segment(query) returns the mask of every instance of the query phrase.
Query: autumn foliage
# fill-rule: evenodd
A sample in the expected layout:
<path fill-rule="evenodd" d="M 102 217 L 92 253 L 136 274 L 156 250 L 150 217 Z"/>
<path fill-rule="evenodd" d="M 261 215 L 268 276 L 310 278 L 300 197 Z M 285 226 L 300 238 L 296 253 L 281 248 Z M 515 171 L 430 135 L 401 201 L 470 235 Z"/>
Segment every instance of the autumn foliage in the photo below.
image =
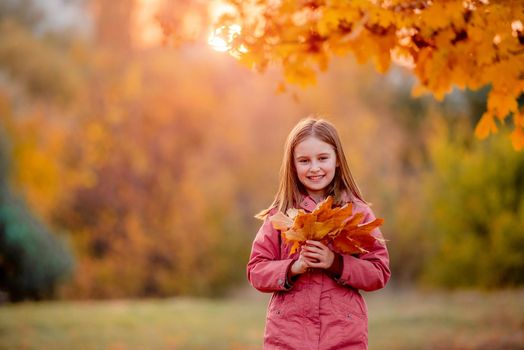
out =
<path fill-rule="evenodd" d="M 406 75 L 398 69 L 383 77 L 373 73 L 372 67 L 355 65 L 351 60 L 332 60 L 333 55 L 353 52 L 360 61 L 371 61 L 383 71 L 398 58 L 390 53 L 401 18 L 415 21 L 410 11 L 420 12 L 418 35 L 408 30 L 400 43 L 413 55 L 416 66 L 411 68 L 430 91 L 466 81 L 488 82 L 486 71 L 493 80 L 487 110 L 518 110 L 514 92 L 522 78 L 512 74 L 522 70 L 518 2 L 476 3 L 476 9 L 451 11 L 455 2 L 420 2 L 394 7 L 395 0 L 381 7 L 380 2 L 270 1 L 259 1 L 247 12 L 250 1 L 236 1 L 233 8 L 246 10 L 240 15 L 231 14 L 216 25 L 238 22 L 243 26 L 231 44 L 246 46 L 235 57 L 261 71 L 278 62 L 288 82 L 304 85 L 313 83 L 319 68 L 331 68 L 318 82 L 318 88 L 297 91 L 298 103 L 273 91 L 281 78 L 277 70 L 255 76 L 226 55 L 212 50 L 203 39 L 193 47 L 134 47 L 131 15 L 139 2 L 92 0 L 96 8 L 93 41 L 88 43 L 71 32 L 45 34 L 32 15 L 25 21 L 30 2 L 3 2 L 0 9 L 0 154 L 0 216 L 0 298 L 9 287 L 15 297 L 104 298 L 187 295 L 222 295 L 245 280 L 245 264 L 258 224 L 251 216 L 269 201 L 278 180 L 278 169 L 285 135 L 299 119 L 316 110 L 336 124 L 363 191 L 387 221 L 393 276 L 412 282 L 425 272 L 439 285 L 501 286 L 522 285 L 523 267 L 523 153 L 512 152 L 504 141 L 506 130 L 469 150 L 470 140 L 449 145 L 446 134 L 434 141 L 435 114 L 461 122 L 469 138 L 480 113 L 472 113 L 469 94 L 455 90 L 452 109 L 443 108 L 431 98 L 411 99 Z M 296 250 L 304 239 L 321 239 L 342 251 L 362 252 L 374 236 L 353 208 L 325 206 L 314 213 L 289 213 L 284 237 Z M 208 1 L 169 1 L 178 20 L 171 29 L 182 38 L 184 31 L 177 28 L 204 11 Z M 267 14 L 252 21 L 239 22 L 255 9 Z M 501 38 L 479 45 L 497 30 Z M 486 101 L 483 96 L 475 100 L 479 111 Z M 496 140 L 497 153 L 485 146 Z M 486 245 L 494 249 L 479 255 Z M 453 16 L 455 26 L 445 26 Z M 66 275 L 71 278 L 58 288 Z M 433 176 L 421 177 L 429 169 Z M 207 28 L 209 21 L 197 21 Z"/>
<path fill-rule="evenodd" d="M 455 87 L 475 90 L 491 84 L 486 110 L 477 125 L 475 135 L 481 139 L 498 130 L 498 125 L 512 118 L 513 123 L 512 144 L 516 150 L 524 149 L 524 112 L 518 101 L 524 91 L 524 3 L 519 0 L 496 1 L 482 0 L 452 0 L 444 1 L 422 0 L 388 0 L 368 1 L 314 0 L 242 1 L 228 0 L 230 10 L 215 27 L 224 32 L 223 27 L 241 26 L 241 30 L 227 37 L 229 52 L 250 67 L 263 71 L 271 64 L 280 65 L 287 82 L 304 86 L 315 83 L 318 71 L 327 69 L 329 61 L 336 55 L 354 54 L 360 63 L 371 61 L 379 72 L 387 72 L 392 62 L 405 67 L 418 79 L 418 84 L 412 89 L 413 94 L 431 93 L 440 100 Z"/>
<path fill-rule="evenodd" d="M 361 223 L 365 213 L 356 213 L 352 216 L 353 206 L 350 202 L 342 207 L 333 207 L 333 198 L 329 195 L 325 200 L 319 203 L 313 212 L 308 213 L 300 209 L 291 209 L 287 211 L 287 215 L 279 212 L 269 218 L 274 228 L 281 231 L 282 236 L 285 242 L 291 245 L 290 255 L 296 252 L 302 244 L 309 240 L 317 240 L 333 246 L 333 248 L 341 253 L 350 254 L 356 254 L 368 252 L 367 248 L 371 247 L 377 240 L 383 242 L 382 238 L 373 235 L 373 230 L 383 224 L 383 219 L 375 219 L 369 222 Z"/>

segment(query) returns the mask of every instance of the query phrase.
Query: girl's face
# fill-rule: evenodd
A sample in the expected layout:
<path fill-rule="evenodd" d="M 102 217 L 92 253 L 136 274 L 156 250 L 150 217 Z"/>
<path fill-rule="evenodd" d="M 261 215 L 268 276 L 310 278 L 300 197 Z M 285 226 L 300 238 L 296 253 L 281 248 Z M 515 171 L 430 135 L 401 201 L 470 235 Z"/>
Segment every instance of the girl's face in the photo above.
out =
<path fill-rule="evenodd" d="M 334 148 L 329 144 L 320 140 L 314 136 L 310 136 L 305 139 L 296 145 L 293 156 L 298 178 L 300 182 L 304 185 L 308 192 L 314 199 L 318 201 L 324 198 L 325 190 L 334 178 L 336 169 L 338 164 Z"/>

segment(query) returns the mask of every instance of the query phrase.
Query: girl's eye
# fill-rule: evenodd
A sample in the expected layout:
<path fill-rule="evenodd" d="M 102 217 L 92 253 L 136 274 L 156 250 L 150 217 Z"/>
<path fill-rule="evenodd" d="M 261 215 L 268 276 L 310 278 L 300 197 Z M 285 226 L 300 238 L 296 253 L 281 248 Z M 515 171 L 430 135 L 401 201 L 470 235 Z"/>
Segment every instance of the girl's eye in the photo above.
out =
<path fill-rule="evenodd" d="M 300 158 L 299 163 L 303 163 L 304 164 L 308 162 L 308 160 L 306 159 L 301 159 Z"/>
<path fill-rule="evenodd" d="M 323 161 L 328 159 L 328 157 L 320 157 L 319 160 Z"/>

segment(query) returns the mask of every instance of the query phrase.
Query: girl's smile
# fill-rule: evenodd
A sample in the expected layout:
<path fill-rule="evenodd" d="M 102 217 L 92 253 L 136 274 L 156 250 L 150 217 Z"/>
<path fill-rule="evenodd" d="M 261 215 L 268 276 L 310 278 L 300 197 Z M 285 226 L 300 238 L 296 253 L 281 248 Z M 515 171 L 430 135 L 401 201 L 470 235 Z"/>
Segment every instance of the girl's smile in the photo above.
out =
<path fill-rule="evenodd" d="M 308 176 L 308 180 L 309 179 L 312 181 L 317 181 L 321 180 L 324 176 L 325 175 L 318 175 L 316 176 Z"/>
<path fill-rule="evenodd" d="M 306 189 L 309 195 L 313 197 L 316 201 L 322 200 L 325 195 L 325 189 L 331 182 L 335 175 L 337 165 L 338 167 L 335 151 L 331 145 L 313 136 L 311 136 L 297 144 L 294 150 L 294 163 L 298 179 Z"/>

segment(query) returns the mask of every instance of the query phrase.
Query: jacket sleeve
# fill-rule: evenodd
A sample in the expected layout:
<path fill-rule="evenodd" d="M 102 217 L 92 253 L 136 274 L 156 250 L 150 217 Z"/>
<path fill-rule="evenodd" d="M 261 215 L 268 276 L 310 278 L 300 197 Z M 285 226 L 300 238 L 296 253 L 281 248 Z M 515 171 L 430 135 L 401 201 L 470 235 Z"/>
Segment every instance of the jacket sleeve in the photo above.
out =
<path fill-rule="evenodd" d="M 286 281 L 288 269 L 293 261 L 293 259 L 280 259 L 281 255 L 280 239 L 279 238 L 280 232 L 275 230 L 267 217 L 259 230 L 254 240 L 249 260 L 247 266 L 247 277 L 251 285 L 258 290 L 264 292 L 286 291 L 292 287 Z"/>
<path fill-rule="evenodd" d="M 383 288 L 389 280 L 391 274 L 389 266 L 389 255 L 385 244 L 375 240 L 374 247 L 368 248 L 369 252 L 362 254 L 359 257 L 343 254 L 343 267 L 341 275 L 337 282 L 341 284 L 366 291 L 373 291 Z M 365 206 L 365 214 L 363 222 L 368 222 L 374 220 L 375 216 L 369 207 Z M 384 238 L 378 227 L 372 233 L 375 237 Z"/>

